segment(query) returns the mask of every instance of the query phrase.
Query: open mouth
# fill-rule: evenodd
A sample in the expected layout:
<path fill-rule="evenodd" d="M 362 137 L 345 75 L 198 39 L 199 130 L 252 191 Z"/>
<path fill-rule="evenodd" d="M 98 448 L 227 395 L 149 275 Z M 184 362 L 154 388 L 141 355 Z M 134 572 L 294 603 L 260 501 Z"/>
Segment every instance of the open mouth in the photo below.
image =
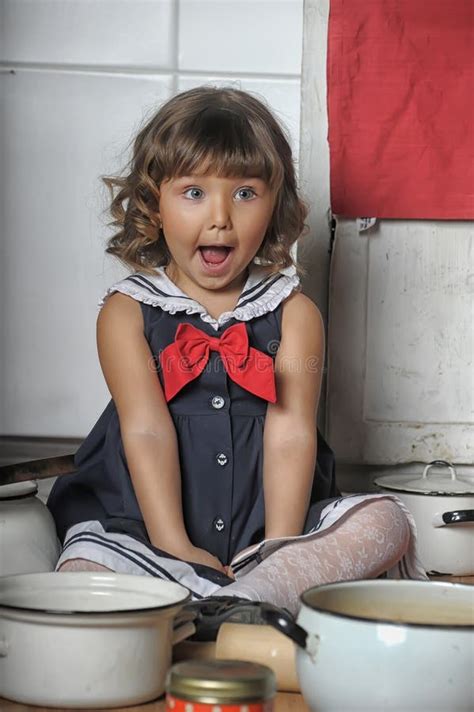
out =
<path fill-rule="evenodd" d="M 215 245 L 216 246 L 204 246 L 199 248 L 200 253 L 203 260 L 208 266 L 215 265 L 220 265 L 224 263 L 231 252 L 234 248 L 230 247 L 219 246 Z"/>

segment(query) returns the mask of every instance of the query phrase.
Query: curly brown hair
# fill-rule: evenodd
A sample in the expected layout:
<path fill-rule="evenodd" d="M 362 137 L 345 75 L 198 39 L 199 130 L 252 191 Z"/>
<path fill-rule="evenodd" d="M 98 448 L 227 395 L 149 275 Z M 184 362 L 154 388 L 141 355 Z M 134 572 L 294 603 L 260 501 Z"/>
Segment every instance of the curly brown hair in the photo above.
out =
<path fill-rule="evenodd" d="M 276 193 L 275 208 L 262 244 L 255 256 L 261 264 L 272 266 L 277 270 L 294 264 L 290 250 L 292 245 L 305 230 L 308 208 L 298 193 L 291 149 L 285 131 L 269 109 L 258 99 L 244 91 L 228 87 L 200 86 L 176 95 L 164 104 L 139 132 L 133 144 L 132 157 L 122 176 L 102 176 L 110 191 L 112 200 L 110 210 L 113 219 L 109 224 L 119 230 L 108 240 L 106 251 L 135 271 L 153 273 L 156 267 L 168 265 L 170 257 L 159 215 L 159 186 L 163 180 L 186 175 L 212 173 L 225 177 L 253 176 L 265 180 Z"/>

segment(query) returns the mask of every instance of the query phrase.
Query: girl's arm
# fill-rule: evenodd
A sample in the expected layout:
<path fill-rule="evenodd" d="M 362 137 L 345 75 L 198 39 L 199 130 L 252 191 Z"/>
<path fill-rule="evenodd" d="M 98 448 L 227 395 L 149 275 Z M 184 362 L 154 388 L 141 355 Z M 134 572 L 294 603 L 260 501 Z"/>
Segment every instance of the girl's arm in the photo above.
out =
<path fill-rule="evenodd" d="M 105 379 L 118 412 L 122 441 L 134 489 L 150 540 L 153 545 L 179 558 L 204 564 L 222 570 L 222 566 L 214 556 L 192 545 L 185 530 L 181 496 L 181 479 L 176 431 L 156 371 L 152 354 L 144 334 L 143 317 L 139 303 L 127 295 L 116 293 L 109 298 L 100 312 L 97 323 L 97 343 L 100 362 Z"/>
<path fill-rule="evenodd" d="M 323 372 L 325 343 L 323 320 L 317 307 L 310 299 L 301 293 L 294 293 L 283 303 L 281 343 L 275 359 L 277 402 L 268 404 L 264 430 L 264 458 L 263 469 L 265 508 L 265 538 L 298 535 L 302 533 L 308 509 L 316 462 L 317 448 L 317 413 Z"/>

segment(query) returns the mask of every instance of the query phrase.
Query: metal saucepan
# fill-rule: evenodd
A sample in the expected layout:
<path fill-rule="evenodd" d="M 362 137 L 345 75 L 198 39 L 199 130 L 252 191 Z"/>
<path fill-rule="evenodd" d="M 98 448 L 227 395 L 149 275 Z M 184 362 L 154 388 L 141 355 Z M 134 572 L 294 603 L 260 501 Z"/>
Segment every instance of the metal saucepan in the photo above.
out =
<path fill-rule="evenodd" d="M 181 585 L 150 577 L 82 572 L 13 575 L 0 578 L 0 690 L 2 696 L 21 703 L 52 707 L 96 708 L 135 705 L 157 698 L 164 692 L 165 677 L 172 659 L 172 646 L 195 632 L 190 616 L 180 611 L 190 598 L 190 592 Z"/>
<path fill-rule="evenodd" d="M 294 640 L 298 646 L 296 663 L 302 693 L 312 712 L 339 712 L 346 710 L 365 712 L 471 712 L 474 708 L 474 587 L 460 584 L 422 581 L 371 580 L 330 584 L 310 589 L 302 595 L 302 606 L 296 623 L 287 615 L 269 609 L 263 614 L 269 623 Z"/>
<path fill-rule="evenodd" d="M 451 464 L 442 460 L 435 460 L 425 467 L 421 476 L 400 473 L 377 477 L 375 481 L 381 491 L 396 495 L 406 506 L 414 517 L 417 529 L 417 549 L 420 560 L 427 572 L 440 574 L 463 575 L 474 575 L 474 477 L 464 474 L 459 476 Z"/>

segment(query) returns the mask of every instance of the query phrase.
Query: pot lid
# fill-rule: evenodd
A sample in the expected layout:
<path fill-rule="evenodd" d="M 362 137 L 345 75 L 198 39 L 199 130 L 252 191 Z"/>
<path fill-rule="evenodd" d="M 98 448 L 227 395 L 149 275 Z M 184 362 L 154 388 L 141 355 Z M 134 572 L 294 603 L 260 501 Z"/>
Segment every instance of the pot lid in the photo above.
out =
<path fill-rule="evenodd" d="M 32 495 L 36 494 L 38 490 L 38 487 L 35 481 L 23 481 L 25 482 L 20 482 L 8 484 L 0 486 L 0 500 L 10 499 Z"/>
<path fill-rule="evenodd" d="M 440 460 L 435 460 L 428 464 L 424 469 L 421 477 L 408 479 L 406 474 L 396 474 L 383 476 L 379 477 L 374 480 L 376 484 L 387 489 L 405 492 L 434 495 L 464 495 L 474 494 L 474 485 L 473 481 L 465 477 L 457 475 L 453 465 L 446 461 Z M 434 467 L 448 469 L 449 473 L 443 472 L 430 472 Z"/>

